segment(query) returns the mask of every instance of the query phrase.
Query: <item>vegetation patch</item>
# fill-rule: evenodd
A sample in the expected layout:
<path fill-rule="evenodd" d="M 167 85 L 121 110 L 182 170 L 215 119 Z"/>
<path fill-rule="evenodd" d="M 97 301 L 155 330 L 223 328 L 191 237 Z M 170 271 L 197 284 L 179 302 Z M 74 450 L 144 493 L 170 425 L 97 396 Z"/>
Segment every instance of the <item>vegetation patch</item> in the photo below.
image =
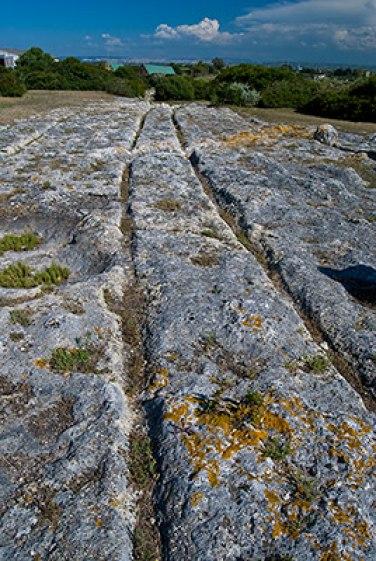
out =
<path fill-rule="evenodd" d="M 270 437 L 265 444 L 263 455 L 270 458 L 275 461 L 281 461 L 287 458 L 291 453 L 291 448 L 289 442 L 284 442 L 278 437 Z"/>
<path fill-rule="evenodd" d="M 219 262 L 218 257 L 215 255 L 211 253 L 202 252 L 190 258 L 190 259 L 193 264 L 202 267 L 213 267 L 218 266 Z"/>
<path fill-rule="evenodd" d="M 31 310 L 25 309 L 16 309 L 10 311 L 9 316 L 10 322 L 13 324 L 18 324 L 24 327 L 31 325 L 32 321 L 32 316 L 33 314 Z"/>
<path fill-rule="evenodd" d="M 302 358 L 303 366 L 308 371 L 316 373 L 322 373 L 326 371 L 330 365 L 330 362 L 326 355 L 325 355 L 319 353 L 314 355 L 308 355 Z"/>
<path fill-rule="evenodd" d="M 59 285 L 69 278 L 70 272 L 68 268 L 60 266 L 60 265 L 53 262 L 51 266 L 39 271 L 34 272 L 25 262 L 18 262 L 0 270 L 0 286 L 6 288 L 24 288 L 28 289 L 43 286 L 50 287 L 53 285 Z"/>
<path fill-rule="evenodd" d="M 73 347 L 75 348 L 59 347 L 54 349 L 48 362 L 50 369 L 55 372 L 62 373 L 80 372 L 81 373 L 93 373 L 97 372 L 97 363 L 100 356 L 100 353 L 98 349 L 92 346 L 86 347 Z"/>
<path fill-rule="evenodd" d="M 181 210 L 181 205 L 179 201 L 172 199 L 162 199 L 154 204 L 154 207 L 165 212 L 177 212 L 177 211 Z"/>
<path fill-rule="evenodd" d="M 35 249 L 41 242 L 41 238 L 37 234 L 33 233 L 24 233 L 19 235 L 7 234 L 0 239 L 0 255 L 8 251 L 14 251 L 18 252 L 25 251 L 29 251 Z"/>
<path fill-rule="evenodd" d="M 158 561 L 160 558 L 160 541 L 158 532 L 155 523 L 155 514 L 153 506 L 152 495 L 155 482 L 157 478 L 157 465 L 153 453 L 149 437 L 143 433 L 138 432 L 132 434 L 130 439 L 129 466 L 131 481 L 139 491 L 138 496 L 138 519 L 133 538 L 133 553 L 135 561 Z"/>

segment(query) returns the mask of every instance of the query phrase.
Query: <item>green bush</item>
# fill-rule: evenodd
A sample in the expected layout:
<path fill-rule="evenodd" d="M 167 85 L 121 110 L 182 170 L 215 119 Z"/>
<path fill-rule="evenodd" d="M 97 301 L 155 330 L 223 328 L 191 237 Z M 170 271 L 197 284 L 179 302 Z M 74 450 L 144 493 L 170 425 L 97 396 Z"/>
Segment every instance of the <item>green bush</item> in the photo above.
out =
<path fill-rule="evenodd" d="M 0 95 L 7 97 L 19 97 L 23 96 L 26 91 L 26 88 L 24 84 L 17 74 L 13 70 L 7 69 L 0 69 Z"/>
<path fill-rule="evenodd" d="M 127 79 L 131 79 L 140 78 L 140 68 L 139 66 L 129 65 L 123 65 L 118 68 L 114 71 L 114 75 L 119 78 Z"/>
<path fill-rule="evenodd" d="M 231 83 L 240 83 L 248 85 L 252 89 L 256 89 L 257 91 L 261 91 L 265 89 L 274 82 L 282 80 L 294 80 L 297 73 L 288 67 L 272 68 L 258 65 L 242 64 L 235 66 L 229 67 L 222 70 L 215 80 L 216 84 Z"/>
<path fill-rule="evenodd" d="M 260 94 L 245 84 L 235 82 L 230 84 L 225 83 L 215 89 L 212 95 L 212 101 L 216 104 L 227 104 L 239 106 L 253 106 L 257 105 L 260 99 Z"/>
<path fill-rule="evenodd" d="M 194 99 L 199 100 L 209 100 L 211 96 L 211 91 L 212 85 L 210 81 L 203 79 L 197 78 L 192 81 L 192 83 L 194 90 Z"/>
<path fill-rule="evenodd" d="M 114 78 L 107 83 L 105 88 L 107 92 L 113 94 L 128 97 L 144 97 L 147 87 L 146 81 L 140 78 L 125 79 L 119 78 Z"/>
<path fill-rule="evenodd" d="M 267 87 L 262 93 L 260 104 L 261 107 L 276 108 L 287 107 L 292 108 L 296 108 L 308 102 L 318 93 L 319 89 L 318 83 L 306 78 L 297 78 L 293 80 L 283 80 L 275 82 Z"/>
<path fill-rule="evenodd" d="M 372 77 L 355 84 L 337 89 L 326 90 L 321 92 L 306 103 L 299 107 L 299 110 L 305 113 L 331 118 L 337 118 L 358 121 L 365 121 L 376 122 L 376 77 Z"/>
<path fill-rule="evenodd" d="M 156 79 L 154 84 L 156 93 L 156 100 L 161 101 L 175 100 L 186 101 L 191 101 L 195 99 L 195 91 L 193 79 L 183 76 L 170 76 L 166 77 L 161 77 Z"/>

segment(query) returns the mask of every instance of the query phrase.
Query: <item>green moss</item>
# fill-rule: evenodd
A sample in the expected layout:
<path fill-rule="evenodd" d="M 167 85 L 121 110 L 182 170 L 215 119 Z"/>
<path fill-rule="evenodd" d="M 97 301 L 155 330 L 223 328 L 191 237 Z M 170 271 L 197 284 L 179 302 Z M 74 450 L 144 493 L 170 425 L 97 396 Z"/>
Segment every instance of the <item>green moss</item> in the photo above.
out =
<path fill-rule="evenodd" d="M 244 402 L 252 406 L 262 406 L 264 402 L 263 396 L 258 392 L 256 391 L 251 391 L 247 393 L 245 397 Z"/>
<path fill-rule="evenodd" d="M 303 357 L 302 361 L 306 369 L 315 373 L 321 373 L 327 370 L 330 364 L 329 360 L 325 355 L 321 354 L 314 355 L 310 355 Z"/>
<path fill-rule="evenodd" d="M 263 454 L 265 457 L 269 457 L 276 461 L 284 460 L 287 456 L 291 454 L 291 450 L 289 442 L 285 443 L 279 438 L 277 437 L 270 437 L 266 443 Z"/>
<path fill-rule="evenodd" d="M 70 273 L 69 269 L 54 263 L 50 266 L 40 271 L 34 272 L 25 262 L 18 262 L 0 270 L 0 286 L 7 288 L 26 288 L 28 289 L 43 285 L 48 286 L 60 284 L 69 277 Z"/>
<path fill-rule="evenodd" d="M 37 234 L 33 233 L 24 233 L 19 235 L 7 234 L 0 238 L 0 255 L 8 251 L 14 251 L 18 252 L 23 251 L 29 251 L 35 249 L 41 242 L 41 238 Z"/>
<path fill-rule="evenodd" d="M 11 311 L 10 311 L 9 315 L 10 321 L 13 324 L 18 324 L 24 327 L 25 327 L 29 326 L 32 322 L 32 312 L 29 310 L 16 309 Z"/>
<path fill-rule="evenodd" d="M 319 494 L 316 482 L 313 478 L 309 477 L 301 470 L 297 470 L 290 473 L 290 480 L 293 485 L 294 489 L 294 497 L 305 501 L 311 503 L 317 498 Z"/>

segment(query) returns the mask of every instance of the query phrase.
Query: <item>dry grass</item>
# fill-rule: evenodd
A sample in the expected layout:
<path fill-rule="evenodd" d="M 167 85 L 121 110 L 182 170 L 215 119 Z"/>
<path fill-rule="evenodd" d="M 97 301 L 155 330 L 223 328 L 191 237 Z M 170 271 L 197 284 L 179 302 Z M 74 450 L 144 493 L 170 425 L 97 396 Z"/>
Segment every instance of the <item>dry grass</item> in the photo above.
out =
<path fill-rule="evenodd" d="M 247 117 L 252 116 L 271 123 L 280 122 L 287 124 L 306 126 L 316 126 L 323 123 L 329 123 L 336 127 L 340 131 L 362 134 L 370 134 L 376 132 L 376 123 L 360 123 L 327 118 L 304 115 L 296 112 L 292 109 L 285 108 L 277 109 L 251 108 L 246 108 L 232 107 L 232 109 L 241 115 Z"/>
<path fill-rule="evenodd" d="M 28 92 L 21 98 L 14 98 L 0 97 L 0 125 L 5 124 L 9 124 L 18 119 L 26 118 L 32 115 L 45 113 L 53 109 L 67 107 L 75 107 L 87 104 L 87 103 L 97 101 L 111 101 L 115 97 L 103 92 L 89 91 L 85 92 L 71 91 L 42 91 L 37 90 Z"/>

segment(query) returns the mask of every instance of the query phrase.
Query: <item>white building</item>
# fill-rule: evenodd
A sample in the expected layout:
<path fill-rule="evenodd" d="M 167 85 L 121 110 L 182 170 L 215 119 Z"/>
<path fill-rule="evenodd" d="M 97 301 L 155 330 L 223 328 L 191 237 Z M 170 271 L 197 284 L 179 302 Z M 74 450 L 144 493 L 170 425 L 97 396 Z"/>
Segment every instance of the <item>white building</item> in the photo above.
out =
<path fill-rule="evenodd" d="M 2 66 L 8 68 L 14 68 L 19 57 L 21 53 L 22 52 L 14 49 L 0 49 L 0 66 Z"/>

